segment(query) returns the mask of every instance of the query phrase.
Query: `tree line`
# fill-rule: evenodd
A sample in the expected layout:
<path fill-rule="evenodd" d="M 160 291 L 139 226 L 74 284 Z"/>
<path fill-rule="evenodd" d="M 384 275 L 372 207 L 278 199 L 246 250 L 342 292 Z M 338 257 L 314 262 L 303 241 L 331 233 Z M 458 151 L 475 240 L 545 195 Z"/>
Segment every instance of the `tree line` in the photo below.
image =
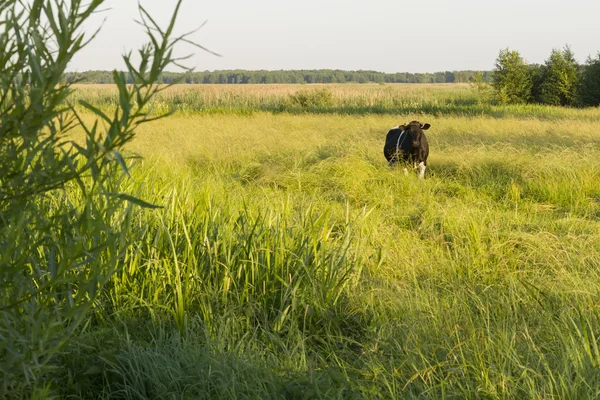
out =
<path fill-rule="evenodd" d="M 352 71 L 323 69 L 325 70 L 280 70 L 276 71 L 260 70 L 256 71 L 246 70 L 233 70 L 211 71 L 179 73 L 173 72 L 164 72 L 159 78 L 159 82 L 166 84 L 178 82 L 189 84 L 276 84 L 351 83 L 441 83 L 470 82 L 476 74 L 482 74 L 484 81 L 491 82 L 491 71 L 449 71 L 430 73 L 410 73 L 406 72 L 392 73 L 386 73 L 374 71 Z M 113 83 L 113 73 L 109 71 L 87 71 L 85 72 L 69 72 L 64 75 L 64 81 L 70 83 L 75 82 L 93 84 L 108 84 Z"/>
<path fill-rule="evenodd" d="M 562 49 L 553 49 L 544 64 L 527 64 L 518 51 L 507 49 L 501 50 L 496 60 L 491 83 L 497 98 L 501 103 L 511 104 L 535 103 L 560 106 L 600 106 L 600 52 L 595 58 L 589 57 L 583 65 L 577 62 L 572 51 L 568 45 Z"/>

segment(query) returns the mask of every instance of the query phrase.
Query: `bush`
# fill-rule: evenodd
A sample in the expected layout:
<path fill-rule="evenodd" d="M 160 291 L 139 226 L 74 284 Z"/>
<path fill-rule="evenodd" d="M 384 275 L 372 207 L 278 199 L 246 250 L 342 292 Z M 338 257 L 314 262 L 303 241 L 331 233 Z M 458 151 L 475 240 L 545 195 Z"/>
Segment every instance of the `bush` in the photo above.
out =
<path fill-rule="evenodd" d="M 308 110 L 318 108 L 323 108 L 332 106 L 334 101 L 332 92 L 326 88 L 311 90 L 304 91 L 300 91 L 289 96 L 289 104 L 293 107 L 300 107 Z"/>
<path fill-rule="evenodd" d="M 469 84 L 471 90 L 477 98 L 477 100 L 480 105 L 490 103 L 491 94 L 490 85 L 485 82 L 484 75 L 482 72 L 477 72 L 471 78 Z"/>
<path fill-rule="evenodd" d="M 153 24 L 144 28 L 152 41 L 138 52 L 140 67 L 134 67 L 129 56 L 123 56 L 129 75 L 134 77 L 134 84 L 127 86 L 125 74 L 113 73 L 119 100 L 111 117 L 85 102 L 80 103 L 103 122 L 89 125 L 83 121 L 76 108 L 68 103 L 72 82 L 60 82 L 70 60 L 88 43 L 81 27 L 106 0 L 74 0 L 67 2 L 60 0 L 5 0 L 0 5 L 3 23 L 0 30 L 0 84 L 0 338 L 0 397 L 19 398 L 46 394 L 53 359 L 82 323 L 98 294 L 116 269 L 126 248 L 125 235 L 131 204 L 149 205 L 129 195 L 119 192 L 119 181 L 128 168 L 119 150 L 133 138 L 136 127 L 152 119 L 145 110 L 152 97 L 162 89 L 154 84 L 165 68 L 174 63 L 172 56 L 173 46 L 182 39 L 170 39 L 180 1 L 167 30 L 160 30 Z M 85 132 L 85 141 L 78 143 L 71 140 L 66 134 L 76 126 Z M 143 21 L 152 21 L 140 5 Z"/>

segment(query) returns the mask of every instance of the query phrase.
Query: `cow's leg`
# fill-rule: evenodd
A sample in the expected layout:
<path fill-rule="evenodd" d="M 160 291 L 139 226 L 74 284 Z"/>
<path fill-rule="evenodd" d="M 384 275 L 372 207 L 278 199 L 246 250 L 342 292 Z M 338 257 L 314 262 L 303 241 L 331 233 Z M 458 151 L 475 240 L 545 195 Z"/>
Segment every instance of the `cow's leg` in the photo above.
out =
<path fill-rule="evenodd" d="M 408 170 L 405 166 L 405 168 L 403 168 L 404 174 L 407 175 L 409 174 Z"/>
<path fill-rule="evenodd" d="M 419 170 L 419 177 L 422 179 L 424 179 L 425 175 L 426 166 L 424 162 L 420 162 L 418 166 Z"/>

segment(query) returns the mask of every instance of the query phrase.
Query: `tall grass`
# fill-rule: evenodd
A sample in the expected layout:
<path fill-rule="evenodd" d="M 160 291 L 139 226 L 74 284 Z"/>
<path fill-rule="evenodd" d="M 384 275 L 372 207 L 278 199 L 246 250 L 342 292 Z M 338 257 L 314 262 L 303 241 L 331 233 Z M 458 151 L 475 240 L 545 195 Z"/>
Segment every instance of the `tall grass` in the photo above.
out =
<path fill-rule="evenodd" d="M 152 108 L 159 113 L 175 110 L 188 115 L 199 114 L 239 114 L 244 115 L 262 111 L 271 112 L 340 114 L 351 115 L 376 114 L 422 114 L 436 116 L 478 116 L 485 115 L 497 118 L 511 117 L 522 118 L 540 118 L 558 120 L 565 118 L 590 121 L 600 121 L 600 112 L 594 108 L 577 110 L 533 104 L 525 105 L 498 105 L 481 98 L 478 93 L 465 84 L 416 85 L 406 84 L 390 84 L 386 85 L 259 85 L 183 85 L 175 86 L 157 96 Z M 83 100 L 102 109 L 109 109 L 118 103 L 117 89 L 109 85 L 81 85 L 72 100 Z"/>
<path fill-rule="evenodd" d="M 178 115 L 142 129 L 130 150 L 146 156 L 123 189 L 164 208 L 157 210 L 140 210 L 133 216 L 128 255 L 88 324 L 57 366 L 57 386 L 61 395 L 115 398 L 556 398 L 594 398 L 599 392 L 600 272 L 600 135 L 593 121 L 577 121 L 577 111 L 570 110 L 572 118 L 560 120 L 478 117 L 298 115 L 261 113 L 251 115 Z M 432 123 L 430 165 L 426 181 L 387 167 L 380 152 L 387 128 L 414 117 Z"/>

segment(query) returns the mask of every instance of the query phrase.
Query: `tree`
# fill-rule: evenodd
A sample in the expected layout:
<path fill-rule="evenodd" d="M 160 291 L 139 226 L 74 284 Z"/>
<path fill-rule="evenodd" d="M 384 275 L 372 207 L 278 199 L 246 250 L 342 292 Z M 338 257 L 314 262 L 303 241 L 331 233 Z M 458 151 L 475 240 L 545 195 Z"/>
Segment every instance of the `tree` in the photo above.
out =
<path fill-rule="evenodd" d="M 455 71 L 454 76 L 455 82 L 466 82 L 468 81 L 468 77 L 466 71 Z"/>
<path fill-rule="evenodd" d="M 600 52 L 594 60 L 590 56 L 583 68 L 581 76 L 581 83 L 580 100 L 583 105 L 590 106 L 600 106 Z"/>
<path fill-rule="evenodd" d="M 545 65 L 535 64 L 528 65 L 532 88 L 531 89 L 531 93 L 530 100 L 539 103 L 543 103 L 542 96 L 542 86 L 545 73 Z"/>
<path fill-rule="evenodd" d="M 573 54 L 567 45 L 562 51 L 553 49 L 550 56 L 546 61 L 545 66 L 541 74 L 540 99 L 542 103 L 553 105 L 568 106 L 574 105 L 578 98 L 579 81 L 578 66 Z"/>
<path fill-rule="evenodd" d="M 511 51 L 508 48 L 500 51 L 495 64 L 495 68 L 493 72 L 493 78 L 492 85 L 500 101 L 505 104 L 516 103 L 525 103 L 530 101 L 532 84 L 527 64 L 523 60 L 518 51 Z"/>
<path fill-rule="evenodd" d="M 132 205 L 152 206 L 119 190 L 119 181 L 128 175 L 127 161 L 119 152 L 133 137 L 137 127 L 156 118 L 146 111 L 150 100 L 165 87 L 156 85 L 164 69 L 178 62 L 173 56 L 173 47 L 187 36 L 173 38 L 173 27 L 182 1 L 177 2 L 170 24 L 163 30 L 140 5 L 141 21 L 151 42 L 138 51 L 139 65 L 135 67 L 129 53 L 123 57 L 128 74 L 113 71 L 113 80 L 118 89 L 119 103 L 109 115 L 82 101 L 76 108 L 69 103 L 73 80 L 63 80 L 65 70 L 73 58 L 93 37 L 83 33 L 83 25 L 106 0 L 5 0 L 0 3 L 0 48 L 0 162 L 0 398 L 47 397 L 43 391 L 51 377 L 51 365 L 54 357 L 82 324 L 98 295 L 116 269 L 127 247 L 125 237 Z M 86 134 L 82 142 L 73 141 L 66 133 L 77 127 Z M 91 124 L 81 114 L 81 107 L 98 119 Z M 125 84 L 130 76 L 133 85 Z"/>
<path fill-rule="evenodd" d="M 203 81 L 204 84 L 212 84 L 216 83 L 217 80 L 216 79 L 215 74 L 211 73 L 209 73 L 205 75 Z"/>

